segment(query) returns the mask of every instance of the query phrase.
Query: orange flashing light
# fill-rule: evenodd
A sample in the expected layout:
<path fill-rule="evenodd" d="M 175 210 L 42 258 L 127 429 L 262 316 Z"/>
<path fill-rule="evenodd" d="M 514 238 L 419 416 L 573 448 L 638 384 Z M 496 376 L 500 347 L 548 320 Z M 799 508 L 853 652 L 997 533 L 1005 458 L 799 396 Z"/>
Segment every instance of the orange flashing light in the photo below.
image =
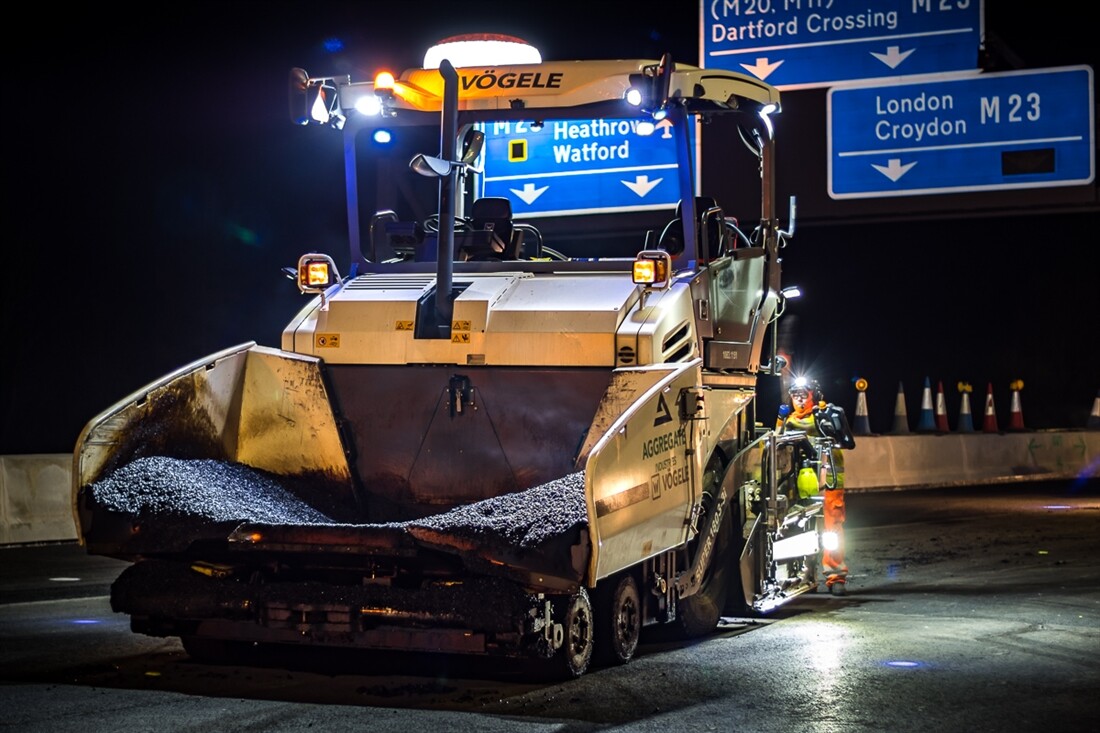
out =
<path fill-rule="evenodd" d="M 388 72 L 381 72 L 376 75 L 374 84 L 376 92 L 381 91 L 393 91 L 395 84 L 395 78 L 393 74 L 387 71 Z"/>
<path fill-rule="evenodd" d="M 325 261 L 308 261 L 303 269 L 302 275 L 304 284 L 310 287 L 323 287 L 331 283 L 328 265 Z"/>
<path fill-rule="evenodd" d="M 635 260 L 633 268 L 633 281 L 636 283 L 653 283 L 656 279 L 656 260 Z"/>
<path fill-rule="evenodd" d="M 633 264 L 632 273 L 634 283 L 656 288 L 663 288 L 668 285 L 672 272 L 671 259 L 667 252 L 659 250 L 644 250 L 639 252 Z"/>

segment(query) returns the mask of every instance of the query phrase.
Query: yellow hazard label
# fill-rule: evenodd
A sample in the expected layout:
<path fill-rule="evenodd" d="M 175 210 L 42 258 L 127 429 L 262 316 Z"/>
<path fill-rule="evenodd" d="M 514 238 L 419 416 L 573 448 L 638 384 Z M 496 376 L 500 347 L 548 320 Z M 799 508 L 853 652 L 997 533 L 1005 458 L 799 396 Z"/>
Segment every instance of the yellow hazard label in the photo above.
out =
<path fill-rule="evenodd" d="M 410 331 L 414 330 L 414 322 L 411 320 L 399 320 L 395 322 L 395 330 L 400 331 Z"/>
<path fill-rule="evenodd" d="M 340 344 L 340 335 L 337 333 L 317 333 L 314 338 L 315 344 L 315 348 L 339 348 Z"/>
<path fill-rule="evenodd" d="M 471 321 L 467 320 L 457 320 L 452 322 L 452 331 L 471 331 Z"/>
<path fill-rule="evenodd" d="M 469 332 L 453 332 L 450 340 L 454 343 L 460 343 L 467 344 L 471 341 Z"/>
<path fill-rule="evenodd" d="M 526 139 L 514 139 L 508 142 L 508 158 L 509 162 L 525 162 L 528 158 L 528 143 Z"/>

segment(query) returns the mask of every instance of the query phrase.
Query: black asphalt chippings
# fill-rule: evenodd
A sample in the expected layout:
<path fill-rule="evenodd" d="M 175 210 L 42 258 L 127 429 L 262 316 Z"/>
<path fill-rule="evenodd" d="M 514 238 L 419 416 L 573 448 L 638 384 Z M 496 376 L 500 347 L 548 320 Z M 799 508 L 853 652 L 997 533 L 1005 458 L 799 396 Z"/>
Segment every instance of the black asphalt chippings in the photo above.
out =
<path fill-rule="evenodd" d="M 446 533 L 468 535 L 471 539 L 492 540 L 520 549 L 527 549 L 537 547 L 587 521 L 583 472 L 576 472 L 524 491 L 504 495 L 483 500 L 436 515 L 402 523 L 406 526 L 424 527 Z"/>
<path fill-rule="evenodd" d="M 207 459 L 183 459 L 156 456 L 137 459 L 87 487 L 96 503 L 104 509 L 144 518 L 188 517 L 217 523 L 242 522 L 285 525 L 302 524 L 340 524 L 285 489 L 274 476 L 241 464 Z M 532 548 L 587 522 L 583 471 L 579 471 L 529 489 L 471 503 L 435 515 L 386 525 L 423 528 L 482 541 L 492 540 L 520 549 Z"/>
<path fill-rule="evenodd" d="M 121 467 L 103 479 L 89 486 L 92 497 L 102 508 L 139 517 L 158 516 L 183 516 L 200 518 L 215 522 L 249 521 L 276 524 L 321 524 L 333 522 L 330 518 L 306 504 L 285 489 L 274 477 L 241 464 L 207 459 L 182 459 L 155 456 L 138 459 Z"/>

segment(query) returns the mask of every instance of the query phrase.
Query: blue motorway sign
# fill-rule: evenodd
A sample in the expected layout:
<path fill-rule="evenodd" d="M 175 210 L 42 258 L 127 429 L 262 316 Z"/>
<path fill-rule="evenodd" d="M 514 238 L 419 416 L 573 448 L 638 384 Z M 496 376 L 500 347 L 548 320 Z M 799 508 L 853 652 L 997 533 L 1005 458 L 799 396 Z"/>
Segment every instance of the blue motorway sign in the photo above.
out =
<path fill-rule="evenodd" d="M 915 75 L 978 71 L 979 50 L 983 34 L 983 0 L 701 0 L 702 66 L 747 73 L 782 89 L 791 89 L 838 85 L 850 82 Z"/>
<path fill-rule="evenodd" d="M 676 147 L 669 120 L 660 121 L 650 135 L 639 133 L 639 119 L 546 120 L 539 129 L 526 122 L 496 122 L 485 125 L 484 170 L 481 195 L 510 198 L 515 218 L 535 215 L 604 213 L 674 207 L 679 200 Z"/>
<path fill-rule="evenodd" d="M 1093 70 L 1089 65 L 985 74 L 939 81 L 927 79 L 889 86 L 873 86 L 830 89 L 827 96 L 829 194 L 833 199 L 862 198 L 1090 184 L 1094 178 Z"/>

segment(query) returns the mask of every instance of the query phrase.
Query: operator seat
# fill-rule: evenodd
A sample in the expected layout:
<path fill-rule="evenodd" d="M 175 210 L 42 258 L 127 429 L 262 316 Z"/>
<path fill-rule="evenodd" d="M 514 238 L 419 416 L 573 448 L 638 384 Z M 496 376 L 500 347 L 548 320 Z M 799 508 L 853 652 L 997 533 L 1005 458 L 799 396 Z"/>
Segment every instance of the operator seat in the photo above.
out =
<path fill-rule="evenodd" d="M 714 197 L 698 196 L 695 200 L 696 213 L 700 222 L 696 234 L 705 245 L 697 248 L 697 253 L 701 257 L 705 252 L 711 260 L 717 256 L 721 250 L 724 221 L 724 217 L 721 213 L 706 220 L 705 232 L 703 225 L 705 212 L 711 209 L 719 208 Z M 674 219 L 669 222 L 659 237 L 658 248 L 666 250 L 673 256 L 681 254 L 685 248 L 682 215 L 682 201 L 677 203 Z"/>
<path fill-rule="evenodd" d="M 509 199 L 502 197 L 483 197 L 474 201 L 470 209 L 471 228 L 475 234 L 489 232 L 480 236 L 485 237 L 489 250 L 494 253 L 488 256 L 493 259 L 517 259 L 520 243 L 517 239 L 522 239 L 522 233 L 514 230 L 511 204 Z"/>

